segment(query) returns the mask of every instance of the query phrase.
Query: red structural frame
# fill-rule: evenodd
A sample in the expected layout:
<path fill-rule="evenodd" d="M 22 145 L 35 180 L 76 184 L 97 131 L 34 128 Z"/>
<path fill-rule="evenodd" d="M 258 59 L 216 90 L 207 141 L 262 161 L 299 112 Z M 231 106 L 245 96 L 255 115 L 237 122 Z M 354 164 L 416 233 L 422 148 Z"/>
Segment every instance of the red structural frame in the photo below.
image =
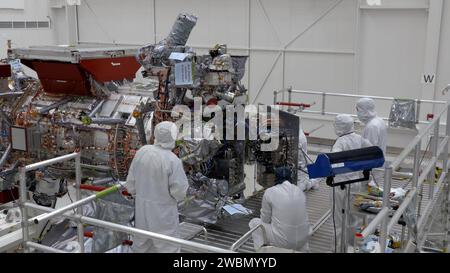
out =
<path fill-rule="evenodd" d="M 127 56 L 129 57 L 105 58 L 82 60 L 78 63 L 61 62 L 57 61 L 31 60 L 22 60 L 22 63 L 36 71 L 43 87 L 44 91 L 48 93 L 76 95 L 87 96 L 91 95 L 91 85 L 89 75 L 95 80 L 101 83 L 112 81 L 133 80 L 137 71 L 140 67 L 134 56 Z"/>

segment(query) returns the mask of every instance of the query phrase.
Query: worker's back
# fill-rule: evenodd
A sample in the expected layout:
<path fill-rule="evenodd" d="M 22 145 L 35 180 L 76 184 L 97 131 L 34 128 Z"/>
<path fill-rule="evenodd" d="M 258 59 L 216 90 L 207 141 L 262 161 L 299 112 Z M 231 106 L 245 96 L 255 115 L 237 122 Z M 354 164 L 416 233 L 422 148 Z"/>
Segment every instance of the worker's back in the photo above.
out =
<path fill-rule="evenodd" d="M 296 186 L 287 181 L 267 189 L 263 198 L 263 205 L 261 213 L 261 219 L 265 222 L 270 221 L 273 230 L 274 244 L 281 247 L 300 250 L 307 243 L 309 235 L 309 223 L 306 208 L 306 198 L 304 193 Z M 270 214 L 270 219 L 263 219 L 269 217 Z"/>
<path fill-rule="evenodd" d="M 355 133 L 351 133 L 346 135 L 345 135 L 338 138 L 332 148 L 332 152 L 340 152 L 352 150 L 359 149 L 372 146 L 373 145 L 361 136 Z"/>
<path fill-rule="evenodd" d="M 332 148 L 332 152 L 340 152 L 358 149 L 364 148 L 372 146 L 370 142 L 361 136 L 355 133 L 352 133 L 345 135 L 338 138 Z M 334 180 L 336 182 L 340 182 L 352 180 L 362 178 L 361 173 L 356 172 L 354 173 L 349 173 L 337 175 Z M 351 185 L 351 186 L 354 191 L 358 192 L 366 189 L 368 183 L 359 183 Z M 343 194 L 339 189 L 338 194 Z"/>
<path fill-rule="evenodd" d="M 160 147 L 152 145 L 146 145 L 140 149 L 136 155 L 139 163 L 135 167 L 134 171 L 140 175 L 135 175 L 136 183 L 136 199 L 148 200 L 155 203 L 172 204 L 176 204 L 176 200 L 170 196 L 169 187 L 169 182 L 168 180 L 172 169 L 170 165 L 173 161 L 179 159 L 169 150 L 161 149 Z"/>
<path fill-rule="evenodd" d="M 373 146 L 377 146 L 381 148 L 384 154 L 386 154 L 387 140 L 387 128 L 386 124 L 384 120 L 378 117 L 375 117 L 369 121 L 363 130 L 362 135 L 363 137 L 369 141 L 370 141 Z"/>
<path fill-rule="evenodd" d="M 142 146 L 136 154 L 130 166 L 127 178 L 126 188 L 131 194 L 136 196 L 135 209 L 135 227 L 138 228 L 174 237 L 179 237 L 178 227 L 179 221 L 177 202 L 185 198 L 188 185 L 187 178 L 181 161 L 171 150 L 175 147 L 175 142 L 177 129 L 175 124 L 168 122 L 160 122 L 155 129 L 155 144 Z M 133 236 L 133 252 L 179 252 L 180 248 L 175 245 L 159 241 L 155 241 L 138 236 Z"/>

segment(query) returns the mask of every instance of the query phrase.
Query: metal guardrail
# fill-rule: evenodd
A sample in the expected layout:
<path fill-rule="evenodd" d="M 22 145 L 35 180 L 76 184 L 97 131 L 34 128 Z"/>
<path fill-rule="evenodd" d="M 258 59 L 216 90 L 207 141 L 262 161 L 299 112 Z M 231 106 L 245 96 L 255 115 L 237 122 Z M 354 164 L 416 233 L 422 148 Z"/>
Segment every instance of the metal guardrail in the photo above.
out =
<path fill-rule="evenodd" d="M 59 253 L 63 252 L 57 249 L 32 242 L 29 235 L 29 226 L 55 217 L 60 216 L 73 220 L 77 223 L 77 232 L 78 242 L 81 248 L 80 252 L 84 252 L 84 231 L 83 224 L 87 224 L 129 234 L 141 236 L 150 239 L 158 240 L 195 250 L 219 253 L 235 253 L 233 251 L 181 239 L 157 233 L 131 227 L 88 217 L 82 215 L 81 206 L 94 200 L 116 191 L 122 187 L 120 184 L 106 189 L 88 197 L 81 199 L 81 174 L 80 153 L 73 153 L 67 155 L 28 165 L 19 169 L 20 177 L 20 206 L 22 214 L 22 236 L 24 251 L 28 253 L 30 248 L 46 252 L 52 252 Z M 69 160 L 75 160 L 76 186 L 76 201 L 66 206 L 56 209 L 45 207 L 29 202 L 26 187 L 26 172 L 59 163 L 64 162 Z M 35 209 L 46 213 L 30 219 L 29 220 L 28 209 Z M 69 212 L 73 209 L 77 209 L 76 213 Z"/>
<path fill-rule="evenodd" d="M 450 166 L 449 153 L 450 122 L 446 126 L 445 137 L 440 136 L 440 121 L 444 115 L 447 115 L 447 120 L 450 121 L 450 101 L 441 112 L 424 130 L 420 132 L 392 163 L 388 164 L 385 168 L 385 176 L 383 190 L 383 209 L 379 212 L 377 216 L 361 234 L 360 240 L 362 240 L 374 232 L 377 227 L 381 225 L 380 239 L 381 251 L 384 252 L 386 248 L 386 241 L 393 227 L 398 221 L 409 206 L 413 206 L 418 218 L 416 227 L 414 228 L 417 233 L 416 238 L 410 238 L 407 247 L 404 251 L 420 250 L 426 238 L 426 228 L 428 220 L 432 211 L 436 206 L 438 197 L 444 193 L 443 207 L 448 207 L 449 195 L 449 181 L 448 170 Z M 390 204 L 389 196 L 392 183 L 392 178 L 394 170 L 398 169 L 405 160 L 412 153 L 414 153 L 413 183 L 412 188 L 404 199 L 402 203 L 389 220 Z M 427 166 L 421 170 L 420 161 L 421 143 L 431 135 L 431 159 Z M 420 210 L 421 204 L 421 194 L 425 181 L 429 181 L 429 200 L 425 205 L 425 209 L 422 215 Z M 435 168 L 438 162 L 442 162 L 443 170 L 439 177 L 435 186 Z M 445 247 L 448 242 L 448 236 L 445 231 L 443 242 Z M 448 208 L 444 212 L 444 219 L 448 219 Z M 448 221 L 445 225 L 445 230 L 449 230 Z"/>
<path fill-rule="evenodd" d="M 81 156 L 80 153 L 75 152 L 70 154 L 54 158 L 40 162 L 31 164 L 24 167 L 19 168 L 20 190 L 20 207 L 22 215 L 22 237 L 24 249 L 25 253 L 29 251 L 30 243 L 31 241 L 29 237 L 29 227 L 30 223 L 29 221 L 28 210 L 26 206 L 28 202 L 28 194 L 26 186 L 26 174 L 27 172 L 55 164 L 71 160 L 75 160 L 76 186 L 77 191 L 76 196 L 78 202 L 81 198 L 81 194 L 79 188 L 80 183 L 81 185 L 81 169 L 80 160 Z M 84 230 L 82 222 L 77 222 L 77 234 L 81 249 L 81 252 L 84 252 Z M 81 207 L 78 207 L 78 212 L 76 212 L 81 214 Z"/>
<path fill-rule="evenodd" d="M 375 100 L 393 101 L 397 98 L 391 97 L 375 96 L 361 95 L 341 93 L 323 92 L 319 91 L 301 90 L 295 90 L 291 88 L 275 91 L 274 92 L 274 105 L 277 105 L 279 103 L 278 99 L 278 95 L 288 93 L 288 104 L 292 104 L 292 95 L 295 94 L 313 95 L 321 97 L 321 111 L 307 110 L 303 109 L 301 113 L 316 114 L 334 116 L 338 115 L 343 113 L 330 112 L 326 111 L 326 103 L 328 97 L 338 97 L 359 99 L 360 98 L 371 98 Z M 444 105 L 448 102 L 444 101 L 439 101 L 429 100 L 415 99 L 416 107 L 416 115 L 415 120 L 417 124 L 429 124 L 429 121 L 421 121 L 420 118 L 421 104 L 428 104 L 437 105 L 435 104 Z M 387 120 L 390 118 L 385 117 L 381 117 L 385 120 Z M 288 110 L 290 110 L 293 108 L 289 105 Z M 356 117 L 356 115 L 349 113 L 351 116 Z"/>
<path fill-rule="evenodd" d="M 209 252 L 220 253 L 235 253 L 229 250 L 211 246 L 177 238 L 157 233 L 135 228 L 110 222 L 105 221 L 93 218 L 72 213 L 73 212 L 66 211 L 62 216 L 74 221 L 79 221 L 91 225 L 101 227 L 115 231 L 127 233 L 127 234 L 138 235 L 145 238 L 158 240 L 182 246 L 190 249 Z M 54 211 L 54 209 L 33 204 L 29 203 L 27 207 L 41 211 L 50 213 Z"/>
<path fill-rule="evenodd" d="M 264 227 L 261 223 L 250 230 L 238 239 L 230 248 L 231 251 L 235 251 L 238 249 L 249 240 L 253 233 L 259 229 L 261 229 L 263 233 L 263 239 L 264 243 L 267 242 L 266 232 Z"/>
<path fill-rule="evenodd" d="M 444 108 L 436 118 L 421 132 L 412 141 L 391 164 L 387 165 L 385 171 L 385 177 L 383 203 L 383 207 L 389 207 L 389 197 L 392 180 L 392 175 L 393 171 L 400 167 L 407 157 L 414 151 L 413 187 L 399 208 L 394 214 L 389 222 L 386 216 L 381 222 L 381 231 L 380 242 L 382 251 L 385 251 L 386 245 L 386 240 L 392 228 L 404 213 L 408 206 L 413 205 L 418 217 L 416 230 L 417 234 L 416 238 L 412 238 L 409 240 L 415 240 L 426 236 L 425 228 L 432 209 L 437 205 L 435 201 L 440 194 L 444 193 L 445 197 L 443 200 L 444 206 L 448 206 L 448 189 L 449 179 L 448 175 L 449 163 L 449 147 L 450 123 L 447 122 L 446 129 L 444 138 L 440 136 L 440 120 L 446 115 L 448 121 L 450 121 L 450 102 L 447 102 Z M 431 134 L 431 152 L 432 156 L 431 160 L 421 173 L 420 158 L 420 152 L 422 141 L 427 139 Z M 426 179 L 429 183 L 429 200 L 422 215 L 420 212 L 420 193 Z M 435 169 L 439 161 L 442 161 L 443 170 L 438 179 L 437 185 L 435 187 Z M 417 244 L 416 249 L 419 251 L 423 244 L 423 240 Z M 447 245 L 447 235 L 444 235 L 444 245 Z M 448 218 L 448 210 L 443 217 Z M 442 186 L 444 182 L 446 191 L 444 191 Z M 448 230 L 448 223 L 445 228 Z"/>

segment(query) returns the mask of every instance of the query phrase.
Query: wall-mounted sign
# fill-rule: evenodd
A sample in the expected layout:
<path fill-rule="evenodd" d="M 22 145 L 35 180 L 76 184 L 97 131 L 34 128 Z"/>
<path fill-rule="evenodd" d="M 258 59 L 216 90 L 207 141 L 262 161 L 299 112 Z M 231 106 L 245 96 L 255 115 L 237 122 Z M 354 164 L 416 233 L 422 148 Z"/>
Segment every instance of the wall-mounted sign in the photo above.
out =
<path fill-rule="evenodd" d="M 423 84 L 434 85 L 436 81 L 436 75 L 434 74 L 423 74 L 421 78 L 421 83 Z"/>

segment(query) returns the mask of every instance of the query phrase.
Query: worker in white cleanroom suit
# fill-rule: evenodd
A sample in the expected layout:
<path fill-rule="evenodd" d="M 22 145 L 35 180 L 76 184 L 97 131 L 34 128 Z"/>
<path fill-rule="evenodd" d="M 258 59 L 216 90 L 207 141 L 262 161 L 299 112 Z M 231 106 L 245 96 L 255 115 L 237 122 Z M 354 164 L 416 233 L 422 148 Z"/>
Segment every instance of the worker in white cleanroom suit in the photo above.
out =
<path fill-rule="evenodd" d="M 338 137 L 332 148 L 332 152 L 340 152 L 364 148 L 373 146 L 370 142 L 354 132 L 354 119 L 349 115 L 344 114 L 336 116 L 334 126 L 335 132 Z M 341 245 L 342 225 L 343 217 L 342 210 L 347 209 L 353 206 L 351 198 L 347 199 L 347 188 L 343 190 L 339 187 L 334 187 L 332 193 L 332 203 L 334 200 L 334 211 L 333 215 L 336 229 L 336 252 L 340 252 Z M 351 244 L 353 244 L 355 233 L 355 229 L 359 227 L 363 222 L 359 219 L 349 214 L 348 213 L 347 231 L 345 240 Z M 362 178 L 360 173 L 346 173 L 348 174 L 337 175 L 334 180 L 335 183 Z M 360 182 L 345 186 L 350 188 L 351 192 L 359 192 L 367 190 L 367 184 Z"/>
<path fill-rule="evenodd" d="M 127 190 L 132 194 L 136 196 L 135 211 L 135 227 L 141 229 L 163 234 L 168 236 L 179 237 L 179 217 L 178 213 L 177 202 L 184 200 L 188 186 L 188 181 L 183 168 L 181 160 L 171 151 L 175 146 L 178 130 L 174 123 L 165 121 L 157 124 L 154 131 L 155 141 L 154 145 L 145 145 L 138 150 L 132 162 L 130 167 L 126 185 Z M 143 238 L 139 236 L 133 236 L 132 252 L 145 253 L 168 253 L 179 252 L 179 246 L 160 241 Z"/>
<path fill-rule="evenodd" d="M 387 127 L 385 122 L 381 118 L 377 116 L 375 109 L 375 104 L 373 100 L 369 98 L 362 98 L 357 101 L 356 107 L 358 119 L 362 122 L 365 126 L 362 132 L 362 136 L 369 141 L 372 145 L 377 146 L 382 150 L 386 157 L 387 135 Z"/>
<path fill-rule="evenodd" d="M 310 229 L 306 207 L 306 197 L 302 190 L 288 181 L 291 177 L 291 172 L 289 168 L 285 167 L 280 167 L 275 170 L 275 174 L 276 178 L 274 186 L 266 190 L 263 197 L 260 218 L 255 218 L 250 221 L 249 225 L 251 229 L 262 223 L 266 236 L 266 240 L 264 240 L 263 232 L 260 228 L 252 234 L 255 250 L 260 249 L 263 244 L 305 252 L 309 251 L 308 241 Z"/>
<path fill-rule="evenodd" d="M 304 191 L 311 190 L 309 189 L 314 189 L 314 190 L 319 188 L 319 179 L 309 179 L 306 166 L 308 164 L 307 155 L 307 139 L 301 126 L 300 125 L 299 132 L 298 157 L 298 175 L 297 184 L 300 189 Z"/>
<path fill-rule="evenodd" d="M 357 101 L 356 107 L 358 118 L 365 126 L 362 132 L 362 136 L 370 142 L 374 146 L 378 146 L 382 150 L 385 157 L 386 157 L 387 137 L 387 127 L 385 122 L 381 118 L 377 116 L 375 109 L 375 105 L 374 101 L 370 98 L 362 98 Z M 384 173 L 379 171 L 372 171 L 372 176 L 374 180 L 370 182 L 370 186 L 375 186 L 384 178 Z"/>

